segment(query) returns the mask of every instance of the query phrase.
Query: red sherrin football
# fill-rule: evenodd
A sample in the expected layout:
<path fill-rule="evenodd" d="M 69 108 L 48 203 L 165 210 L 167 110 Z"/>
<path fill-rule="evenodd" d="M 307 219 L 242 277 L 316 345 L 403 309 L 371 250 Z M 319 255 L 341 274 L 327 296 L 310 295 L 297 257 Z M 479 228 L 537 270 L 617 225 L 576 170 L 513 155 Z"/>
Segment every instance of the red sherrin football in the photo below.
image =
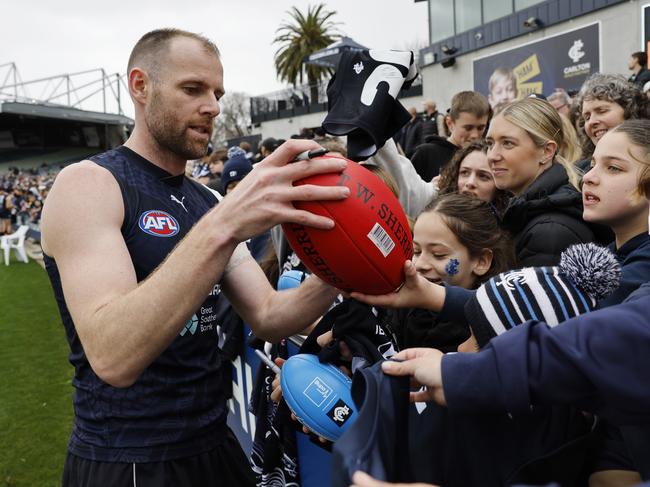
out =
<path fill-rule="evenodd" d="M 294 185 L 309 184 L 324 186 L 346 185 L 350 190 L 350 196 L 344 200 L 324 201 L 294 202 L 294 207 L 332 218 L 336 226 L 330 230 L 321 230 L 297 224 L 283 224 L 283 230 L 292 248 L 310 271 L 332 285 L 344 291 L 356 291 L 368 294 L 383 294 L 393 291 L 400 286 L 404 279 L 403 267 L 405 260 L 412 257 L 412 238 L 407 218 L 398 200 L 388 187 L 374 174 L 357 163 L 347 160 L 347 166 L 342 173 L 330 173 L 313 176 L 294 182 Z"/>

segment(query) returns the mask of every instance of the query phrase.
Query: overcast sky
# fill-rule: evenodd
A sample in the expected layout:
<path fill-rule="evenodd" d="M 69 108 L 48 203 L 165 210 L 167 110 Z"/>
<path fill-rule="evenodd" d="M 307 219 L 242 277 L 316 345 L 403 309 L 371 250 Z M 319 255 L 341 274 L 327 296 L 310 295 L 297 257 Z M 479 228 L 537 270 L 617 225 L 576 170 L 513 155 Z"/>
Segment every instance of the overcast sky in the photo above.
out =
<path fill-rule="evenodd" d="M 216 42 L 222 53 L 226 91 L 243 91 L 253 96 L 281 89 L 285 86 L 276 79 L 272 56 L 277 48 L 272 43 L 276 29 L 288 17 L 286 13 L 293 5 L 302 10 L 318 2 L 303 0 L 140 0 L 136 1 L 110 0 L 5 0 L 2 4 L 2 27 L 0 31 L 0 64 L 15 62 L 23 81 L 102 67 L 109 73 L 125 72 L 127 59 L 133 45 L 146 31 L 161 27 L 177 27 L 205 34 Z M 340 22 L 339 30 L 364 45 L 378 49 L 402 49 L 425 45 L 428 39 L 427 3 L 409 0 L 325 0 L 327 8 L 338 12 L 334 19 Z M 6 68 L 0 68 L 0 83 L 5 80 Z M 40 93 L 29 93 L 36 98 Z"/>

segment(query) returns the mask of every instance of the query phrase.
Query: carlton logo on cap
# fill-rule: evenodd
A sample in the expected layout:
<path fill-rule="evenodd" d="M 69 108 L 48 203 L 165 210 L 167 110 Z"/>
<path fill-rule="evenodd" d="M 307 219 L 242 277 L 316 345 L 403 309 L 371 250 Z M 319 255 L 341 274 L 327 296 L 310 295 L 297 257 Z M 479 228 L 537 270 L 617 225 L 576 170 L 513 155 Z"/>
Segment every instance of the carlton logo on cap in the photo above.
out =
<path fill-rule="evenodd" d="M 159 210 L 150 210 L 143 213 L 142 214 L 139 219 L 139 228 L 149 235 L 161 237 L 171 237 L 179 233 L 179 225 L 175 218 L 166 212 Z"/>

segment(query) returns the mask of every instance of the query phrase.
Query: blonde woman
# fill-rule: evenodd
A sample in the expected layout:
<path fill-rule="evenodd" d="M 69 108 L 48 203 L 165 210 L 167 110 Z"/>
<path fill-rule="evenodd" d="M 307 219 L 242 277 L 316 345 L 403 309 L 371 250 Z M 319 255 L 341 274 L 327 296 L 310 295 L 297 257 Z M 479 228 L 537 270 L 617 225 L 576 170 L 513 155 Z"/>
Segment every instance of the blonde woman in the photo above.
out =
<path fill-rule="evenodd" d="M 562 119 L 553 106 L 541 99 L 527 98 L 510 104 L 492 119 L 487 133 L 488 159 L 498 189 L 509 191 L 513 195 L 503 216 L 503 224 L 514 236 L 516 255 L 520 266 L 556 265 L 559 261 L 561 252 L 573 244 L 593 241 L 594 234 L 582 218 L 582 198 L 578 189 L 579 175 L 574 166 L 560 155 L 560 149 L 566 145 Z"/>
<path fill-rule="evenodd" d="M 564 136 L 564 146 L 559 149 L 560 155 L 567 161 L 575 165 L 582 157 L 582 148 L 580 139 L 578 133 L 568 117 L 562 114 L 560 114 L 563 126 Z"/>

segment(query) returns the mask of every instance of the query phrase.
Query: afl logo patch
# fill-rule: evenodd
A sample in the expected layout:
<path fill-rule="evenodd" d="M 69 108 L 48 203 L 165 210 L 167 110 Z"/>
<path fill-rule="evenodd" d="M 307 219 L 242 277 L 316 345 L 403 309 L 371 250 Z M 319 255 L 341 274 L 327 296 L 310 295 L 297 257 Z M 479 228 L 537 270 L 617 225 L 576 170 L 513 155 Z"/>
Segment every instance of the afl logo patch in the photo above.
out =
<path fill-rule="evenodd" d="M 179 232 L 179 225 L 175 218 L 166 212 L 158 210 L 149 210 L 142 214 L 139 219 L 139 227 L 146 233 L 154 236 L 163 237 L 171 237 L 175 235 Z"/>

